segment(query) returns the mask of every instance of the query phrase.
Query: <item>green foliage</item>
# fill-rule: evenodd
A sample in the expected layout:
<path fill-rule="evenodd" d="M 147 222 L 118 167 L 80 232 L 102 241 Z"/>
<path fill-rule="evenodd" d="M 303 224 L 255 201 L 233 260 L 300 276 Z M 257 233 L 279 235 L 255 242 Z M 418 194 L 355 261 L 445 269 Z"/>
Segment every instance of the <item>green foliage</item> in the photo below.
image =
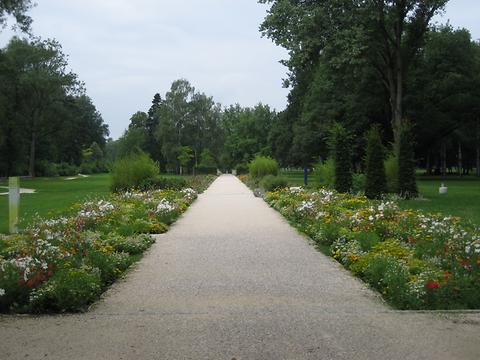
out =
<path fill-rule="evenodd" d="M 187 182 L 185 178 L 179 177 L 168 177 L 158 175 L 160 176 L 151 177 L 144 180 L 139 184 L 139 189 L 146 190 L 164 189 L 179 190 L 187 186 Z"/>
<path fill-rule="evenodd" d="M 278 163 L 273 159 L 269 157 L 261 156 L 257 156 L 248 164 L 249 174 L 252 178 L 258 181 L 262 179 L 265 175 L 270 175 L 277 176 L 279 169 Z"/>
<path fill-rule="evenodd" d="M 386 175 L 386 188 L 389 193 L 398 193 L 399 186 L 398 185 L 398 157 L 395 153 L 391 153 L 384 162 L 384 164 Z"/>
<path fill-rule="evenodd" d="M 267 191 L 273 191 L 279 189 L 284 188 L 288 186 L 288 181 L 286 178 L 279 176 L 269 175 L 265 175 L 260 182 L 260 186 L 264 188 Z"/>
<path fill-rule="evenodd" d="M 295 188 L 266 193 L 265 198 L 270 205 L 279 211 L 291 222 L 314 239 L 319 244 L 318 249 L 326 252 L 325 245 L 331 245 L 327 253 L 379 291 L 388 302 L 400 309 L 474 309 L 480 307 L 480 288 L 476 285 L 480 279 L 480 257 L 478 251 L 479 230 L 477 226 L 450 216 L 428 214 L 420 211 L 401 210 L 394 200 L 370 200 L 365 197 L 339 193 L 324 189 L 313 191 Z"/>
<path fill-rule="evenodd" d="M 332 128 L 330 133 L 332 146 L 332 152 L 334 157 L 335 167 L 335 188 L 337 191 L 346 193 L 352 191 L 352 156 L 351 154 L 352 150 L 351 137 L 348 132 L 341 124 L 337 123 Z"/>
<path fill-rule="evenodd" d="M 104 244 L 112 246 L 115 252 L 122 253 L 128 253 L 131 255 L 137 255 L 142 253 L 150 247 L 154 242 L 151 236 L 145 235 L 140 235 L 128 237 L 119 236 L 115 234 L 110 234 L 106 240 L 104 240 Z"/>
<path fill-rule="evenodd" d="M 83 150 L 95 143 L 101 150 L 105 143 L 105 138 L 108 134 L 108 126 L 104 124 L 103 120 L 90 99 L 85 94 L 77 75 L 68 70 L 67 58 L 63 52 L 60 44 L 54 40 L 41 40 L 34 37 L 30 40 L 14 37 L 5 48 L 0 50 L 0 115 L 3 119 L 0 123 L 0 176 L 17 175 L 26 175 L 35 176 L 37 171 L 41 171 L 45 162 L 58 164 L 67 163 L 71 166 L 77 166 L 82 162 Z M 45 173 L 55 174 L 49 168 Z M 0 24 L 2 19 L 0 14 Z"/>
<path fill-rule="evenodd" d="M 357 194 L 364 194 L 365 192 L 366 182 L 366 178 L 365 174 L 359 173 L 354 173 L 352 176 L 352 193 Z"/>
<path fill-rule="evenodd" d="M 235 168 L 237 173 L 237 175 L 243 175 L 248 174 L 249 171 L 248 166 L 247 164 L 243 163 L 238 163 Z"/>
<path fill-rule="evenodd" d="M 191 162 L 194 157 L 192 148 L 188 146 L 181 146 L 176 148 L 178 153 L 177 158 L 180 163 L 181 167 L 186 167 L 190 166 Z"/>
<path fill-rule="evenodd" d="M 155 178 L 159 173 L 158 163 L 154 162 L 146 153 L 134 153 L 122 159 L 118 160 L 113 164 L 111 174 L 112 172 L 112 185 L 111 187 L 113 191 L 119 191 L 137 188 L 141 186 L 144 181 Z"/>
<path fill-rule="evenodd" d="M 169 229 L 167 225 L 176 220 L 197 197 L 197 192 L 191 188 L 186 188 L 179 191 L 167 190 L 140 192 L 134 191 L 118 194 L 111 194 L 100 200 L 90 200 L 74 206 L 70 212 L 58 218 L 40 219 L 31 224 L 21 235 L 0 236 L 0 312 L 47 312 L 82 311 L 97 298 L 102 291 L 125 271 L 156 239 L 148 233 L 161 233 Z M 212 177 L 198 177 L 188 185 L 199 189 L 205 187 Z"/>
<path fill-rule="evenodd" d="M 367 144 L 365 164 L 366 181 L 365 186 L 365 195 L 371 199 L 378 199 L 382 197 L 382 195 L 386 193 L 386 176 L 384 164 L 385 157 L 384 156 L 384 150 L 379 129 L 378 126 L 373 126 L 367 134 Z"/>
<path fill-rule="evenodd" d="M 3 28 L 6 24 L 7 19 L 9 15 L 13 16 L 21 30 L 25 32 L 29 32 L 32 21 L 32 19 L 26 14 L 31 8 L 34 5 L 31 0 L 17 0 L 11 1 L 4 1 L 0 2 L 0 29 Z"/>
<path fill-rule="evenodd" d="M 314 166 L 314 176 L 317 182 L 320 186 L 330 188 L 334 188 L 335 184 L 335 162 L 333 158 L 329 158 L 322 163 L 319 163 Z"/>
<path fill-rule="evenodd" d="M 399 154 L 398 161 L 398 177 L 399 195 L 407 199 L 414 198 L 418 196 L 418 190 L 416 182 L 416 176 L 415 172 L 416 168 L 416 164 L 414 150 L 414 139 L 413 130 L 410 125 L 405 125 L 400 132 Z"/>
<path fill-rule="evenodd" d="M 47 312 L 51 311 L 55 312 L 74 311 L 84 310 L 89 304 L 96 300 L 101 291 L 101 276 L 98 268 L 93 269 L 85 267 L 76 269 L 65 269 L 55 273 L 51 279 L 33 291 L 30 297 L 30 307 L 32 312 Z"/>

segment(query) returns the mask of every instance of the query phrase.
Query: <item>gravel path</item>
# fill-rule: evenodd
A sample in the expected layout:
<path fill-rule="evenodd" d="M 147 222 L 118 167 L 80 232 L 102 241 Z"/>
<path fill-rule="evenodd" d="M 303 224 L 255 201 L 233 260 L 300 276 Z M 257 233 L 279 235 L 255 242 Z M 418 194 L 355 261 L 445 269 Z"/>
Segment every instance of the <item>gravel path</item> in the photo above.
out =
<path fill-rule="evenodd" d="M 362 283 L 351 276 L 332 260 L 319 253 L 277 213 L 256 197 L 235 177 L 226 175 L 218 178 L 167 234 L 158 236 L 157 242 L 126 279 L 114 285 L 98 303 L 86 314 L 60 316 L 28 317 L 0 316 L 0 356 L 1 360 L 12 359 L 233 359 L 476 359 L 480 359 L 480 313 L 448 314 L 393 311 Z"/>

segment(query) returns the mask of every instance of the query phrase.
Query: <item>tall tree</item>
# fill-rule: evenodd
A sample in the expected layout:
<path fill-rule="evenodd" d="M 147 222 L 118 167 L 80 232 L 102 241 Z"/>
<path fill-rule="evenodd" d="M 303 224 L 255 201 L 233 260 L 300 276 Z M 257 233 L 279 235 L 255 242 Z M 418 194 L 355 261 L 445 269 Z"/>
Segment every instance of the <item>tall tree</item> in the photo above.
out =
<path fill-rule="evenodd" d="M 33 5 L 31 0 L 2 0 L 0 3 L 0 29 L 5 28 L 8 16 L 13 16 L 15 19 L 17 24 L 23 32 L 29 32 L 32 20 L 26 13 L 30 10 Z"/>

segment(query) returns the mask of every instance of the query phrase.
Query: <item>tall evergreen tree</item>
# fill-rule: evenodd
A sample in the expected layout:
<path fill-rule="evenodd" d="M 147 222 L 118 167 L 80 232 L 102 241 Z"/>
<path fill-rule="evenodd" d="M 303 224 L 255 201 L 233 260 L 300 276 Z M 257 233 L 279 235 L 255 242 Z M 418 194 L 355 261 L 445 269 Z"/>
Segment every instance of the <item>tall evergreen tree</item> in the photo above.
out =
<path fill-rule="evenodd" d="M 414 150 L 414 136 L 412 126 L 407 123 L 402 126 L 399 139 L 398 178 L 399 195 L 407 199 L 415 198 L 418 194 L 418 188 L 417 188 L 415 172 L 416 168 L 416 164 Z"/>
<path fill-rule="evenodd" d="M 384 149 L 381 138 L 379 127 L 375 125 L 367 132 L 367 145 L 365 163 L 366 183 L 365 190 L 365 194 L 368 198 L 377 199 L 381 197 L 386 191 L 386 176 L 384 162 Z"/>
<path fill-rule="evenodd" d="M 351 137 L 347 130 L 340 124 L 336 123 L 332 128 L 331 133 L 331 139 L 335 164 L 335 189 L 339 192 L 346 193 L 352 190 L 352 152 Z"/>

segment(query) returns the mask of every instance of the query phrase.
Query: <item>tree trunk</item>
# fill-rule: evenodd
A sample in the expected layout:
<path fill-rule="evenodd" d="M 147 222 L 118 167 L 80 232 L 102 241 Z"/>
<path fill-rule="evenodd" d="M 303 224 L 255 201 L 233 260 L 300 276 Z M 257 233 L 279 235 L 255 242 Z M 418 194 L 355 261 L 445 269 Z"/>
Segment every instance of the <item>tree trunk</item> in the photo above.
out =
<path fill-rule="evenodd" d="M 459 142 L 458 145 L 458 175 L 460 176 L 464 175 L 462 173 L 463 164 L 463 160 L 462 151 L 461 142 Z"/>
<path fill-rule="evenodd" d="M 444 176 L 446 175 L 447 168 L 446 159 L 446 144 L 445 139 L 443 139 L 441 145 L 441 152 L 440 156 L 441 160 L 441 175 Z"/>
<path fill-rule="evenodd" d="M 426 161 L 426 171 L 427 175 L 432 175 L 431 157 L 430 151 L 427 152 Z"/>
<path fill-rule="evenodd" d="M 30 145 L 30 149 L 29 168 L 29 176 L 33 178 L 34 176 L 35 178 L 35 166 L 36 146 L 36 132 L 34 131 L 32 131 L 31 141 Z"/>

